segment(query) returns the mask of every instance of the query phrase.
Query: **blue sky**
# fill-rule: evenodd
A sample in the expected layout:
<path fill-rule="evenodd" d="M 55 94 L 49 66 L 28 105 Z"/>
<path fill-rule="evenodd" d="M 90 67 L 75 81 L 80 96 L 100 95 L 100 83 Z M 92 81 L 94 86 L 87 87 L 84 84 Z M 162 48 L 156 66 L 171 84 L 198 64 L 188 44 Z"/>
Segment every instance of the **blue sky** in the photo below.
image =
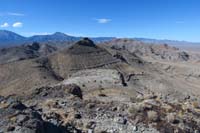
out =
<path fill-rule="evenodd" d="M 34 34 L 44 34 L 53 33 L 57 31 L 66 33 L 71 35 L 82 36 L 104 36 L 127 37 L 140 37 L 162 39 L 184 40 L 200 42 L 200 0 L 0 0 L 0 29 L 10 30 L 26 36 L 30 36 Z"/>

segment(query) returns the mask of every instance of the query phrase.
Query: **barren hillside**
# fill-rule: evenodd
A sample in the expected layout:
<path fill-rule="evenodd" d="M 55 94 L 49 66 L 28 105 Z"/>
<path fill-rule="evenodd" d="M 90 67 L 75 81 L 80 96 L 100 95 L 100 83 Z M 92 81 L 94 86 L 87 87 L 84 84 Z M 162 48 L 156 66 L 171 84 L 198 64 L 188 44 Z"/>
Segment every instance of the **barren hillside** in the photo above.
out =
<path fill-rule="evenodd" d="M 150 132 L 154 133 L 159 132 L 195 132 L 200 130 L 199 124 L 200 92 L 200 65 L 198 56 L 167 45 L 162 45 L 146 44 L 138 41 L 125 39 L 118 39 L 97 45 L 87 37 L 69 47 L 63 48 L 54 47 L 47 45 L 39 45 L 35 44 L 8 48 L 1 50 L 0 81 L 0 114 L 1 118 L 0 125 L 0 132 L 37 132 L 42 133 L 67 132 Z M 31 55 L 29 54 L 31 49 Z"/>

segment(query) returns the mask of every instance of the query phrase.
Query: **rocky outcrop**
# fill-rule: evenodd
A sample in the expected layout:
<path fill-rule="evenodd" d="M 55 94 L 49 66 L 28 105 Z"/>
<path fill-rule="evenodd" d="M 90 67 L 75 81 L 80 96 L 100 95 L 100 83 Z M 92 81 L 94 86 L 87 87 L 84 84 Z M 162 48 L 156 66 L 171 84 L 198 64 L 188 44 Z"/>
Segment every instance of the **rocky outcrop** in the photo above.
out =
<path fill-rule="evenodd" d="M 78 130 L 69 124 L 65 126 L 57 125 L 54 123 L 43 118 L 43 117 L 45 117 L 40 114 L 43 113 L 30 107 L 28 107 L 23 104 L 19 101 L 11 97 L 7 98 L 4 98 L 2 97 L 0 105 L 0 118 L 1 116 L 0 125 L 0 132 L 4 132 L 23 133 L 66 133 L 73 132 L 77 130 L 78 132 Z M 53 116 L 51 113 L 51 117 L 56 118 L 58 118 L 58 116 Z"/>
<path fill-rule="evenodd" d="M 40 133 L 44 133 L 45 131 L 45 123 L 42 119 L 40 114 L 36 111 L 32 109 L 27 107 L 19 101 L 15 100 L 16 99 L 9 98 L 7 99 L 5 98 L 1 100 L 0 117 L 1 117 L 0 128 L 0 132 L 15 132 L 20 133 L 31 132 L 35 133 L 39 132 Z"/>
<path fill-rule="evenodd" d="M 38 88 L 36 88 L 33 92 L 31 96 L 30 94 L 31 98 L 32 99 L 37 98 L 41 99 L 42 98 L 63 98 L 67 96 L 72 95 L 78 97 L 82 99 L 82 91 L 80 87 L 75 84 L 68 84 L 66 85 L 59 85 L 51 87 L 52 86 L 46 86 Z"/>
<path fill-rule="evenodd" d="M 68 93 L 69 93 L 82 99 L 83 95 L 82 96 L 82 91 L 80 87 L 74 84 L 70 84 L 66 87 L 68 88 Z"/>
<path fill-rule="evenodd" d="M 189 54 L 186 52 L 182 51 L 177 48 L 170 46 L 169 46 L 166 44 L 160 44 L 160 45 L 144 43 L 136 40 L 130 39 L 114 39 L 116 40 L 112 40 L 109 42 L 105 42 L 104 44 L 105 46 L 109 46 L 114 49 L 121 50 L 126 50 L 139 56 L 140 57 L 148 57 L 146 56 L 153 58 L 151 59 L 174 61 L 188 61 L 189 59 Z"/>

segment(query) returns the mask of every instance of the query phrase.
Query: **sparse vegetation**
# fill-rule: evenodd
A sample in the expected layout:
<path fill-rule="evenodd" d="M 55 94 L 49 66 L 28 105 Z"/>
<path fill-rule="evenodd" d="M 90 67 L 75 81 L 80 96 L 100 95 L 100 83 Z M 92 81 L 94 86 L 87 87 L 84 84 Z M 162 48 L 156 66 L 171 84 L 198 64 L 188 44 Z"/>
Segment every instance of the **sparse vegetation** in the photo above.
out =
<path fill-rule="evenodd" d="M 131 106 L 131 108 L 130 106 L 128 110 L 131 115 L 136 115 L 139 111 L 140 113 L 140 109 L 139 106 Z"/>
<path fill-rule="evenodd" d="M 179 61 L 191 59 L 191 56 L 187 56 L 186 53 L 181 53 L 181 56 L 177 56 L 180 51 L 171 47 L 164 45 L 148 45 L 134 40 L 124 39 L 116 39 L 101 45 L 97 45 L 86 37 L 84 40 L 77 42 L 68 48 L 55 48 L 38 43 L 33 45 L 21 46 L 0 50 L 0 68 L 0 93 L 6 97 L 0 97 L 0 122 L 0 133 L 2 128 L 12 126 L 19 128 L 27 127 L 25 128 L 35 129 L 39 127 L 33 127 L 35 123 L 40 126 L 39 129 L 43 130 L 43 123 L 47 123 L 46 128 L 50 127 L 57 130 L 62 131 L 63 128 L 70 132 L 88 132 L 86 131 L 98 132 L 104 130 L 108 132 L 133 132 L 137 130 L 139 132 L 150 131 L 154 133 L 161 132 L 192 132 L 196 130 L 200 130 L 199 123 L 199 110 L 198 97 L 189 93 L 194 90 L 198 95 L 198 76 L 194 76 L 199 66 L 198 64 L 194 70 L 192 65 L 182 61 L 179 65 Z M 19 54 L 15 59 L 5 63 L 1 60 L 5 60 L 12 59 L 13 53 Z M 1 54 L 2 53 L 9 52 L 12 56 L 6 57 L 10 54 Z M 110 48 L 110 45 L 114 45 L 113 49 Z M 20 99 L 21 103 L 16 100 Z M 28 57 L 22 58 L 24 56 Z"/>
<path fill-rule="evenodd" d="M 195 101 L 192 103 L 194 108 L 200 109 L 199 103 L 196 101 Z"/>
<path fill-rule="evenodd" d="M 148 111 L 147 114 L 148 119 L 153 122 L 157 122 L 159 119 L 158 113 L 154 111 Z"/>

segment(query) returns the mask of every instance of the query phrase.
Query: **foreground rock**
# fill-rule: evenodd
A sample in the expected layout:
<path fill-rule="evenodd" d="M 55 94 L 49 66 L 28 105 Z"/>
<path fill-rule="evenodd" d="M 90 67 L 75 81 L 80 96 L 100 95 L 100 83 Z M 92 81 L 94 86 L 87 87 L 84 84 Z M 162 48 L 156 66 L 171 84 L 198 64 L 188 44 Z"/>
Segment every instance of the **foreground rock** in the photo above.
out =
<path fill-rule="evenodd" d="M 36 110 L 31 107 L 27 107 L 19 101 L 14 98 L 3 98 L 1 99 L 0 108 L 0 118 L 1 116 L 0 125 L 0 132 L 4 132 L 23 133 L 67 133 L 71 132 L 78 131 L 77 129 L 69 124 L 64 126 L 62 126 L 51 121 L 45 120 L 42 115 L 42 112 L 38 110 Z M 58 116 L 53 116 L 56 117 Z"/>
<path fill-rule="evenodd" d="M 125 102 L 114 99 L 110 95 L 104 96 L 106 97 L 98 96 L 94 99 L 83 97 L 81 98 L 75 95 L 64 93 L 65 91 L 58 87 L 50 87 L 47 89 L 45 87 L 38 92 L 32 94 L 33 98 L 29 99 L 31 97 L 22 97 L 20 98 L 26 105 L 17 100 L 15 96 L 11 96 L 6 98 L 1 97 L 0 110 L 0 114 L 1 118 L 0 125 L 1 132 L 9 132 L 51 133 L 56 132 L 60 133 L 81 132 L 106 132 L 110 133 L 117 132 L 129 132 L 138 133 L 142 132 L 157 133 L 169 132 L 188 133 L 199 132 L 200 130 L 199 104 L 189 100 L 185 100 L 184 102 L 174 103 L 167 102 L 162 100 L 159 95 L 152 94 L 141 96 L 132 97 L 130 100 Z M 108 97 L 113 100 L 108 101 L 102 100 L 107 98 Z M 77 85 L 71 85 L 72 88 Z M 47 94 L 43 95 L 45 91 Z"/>

